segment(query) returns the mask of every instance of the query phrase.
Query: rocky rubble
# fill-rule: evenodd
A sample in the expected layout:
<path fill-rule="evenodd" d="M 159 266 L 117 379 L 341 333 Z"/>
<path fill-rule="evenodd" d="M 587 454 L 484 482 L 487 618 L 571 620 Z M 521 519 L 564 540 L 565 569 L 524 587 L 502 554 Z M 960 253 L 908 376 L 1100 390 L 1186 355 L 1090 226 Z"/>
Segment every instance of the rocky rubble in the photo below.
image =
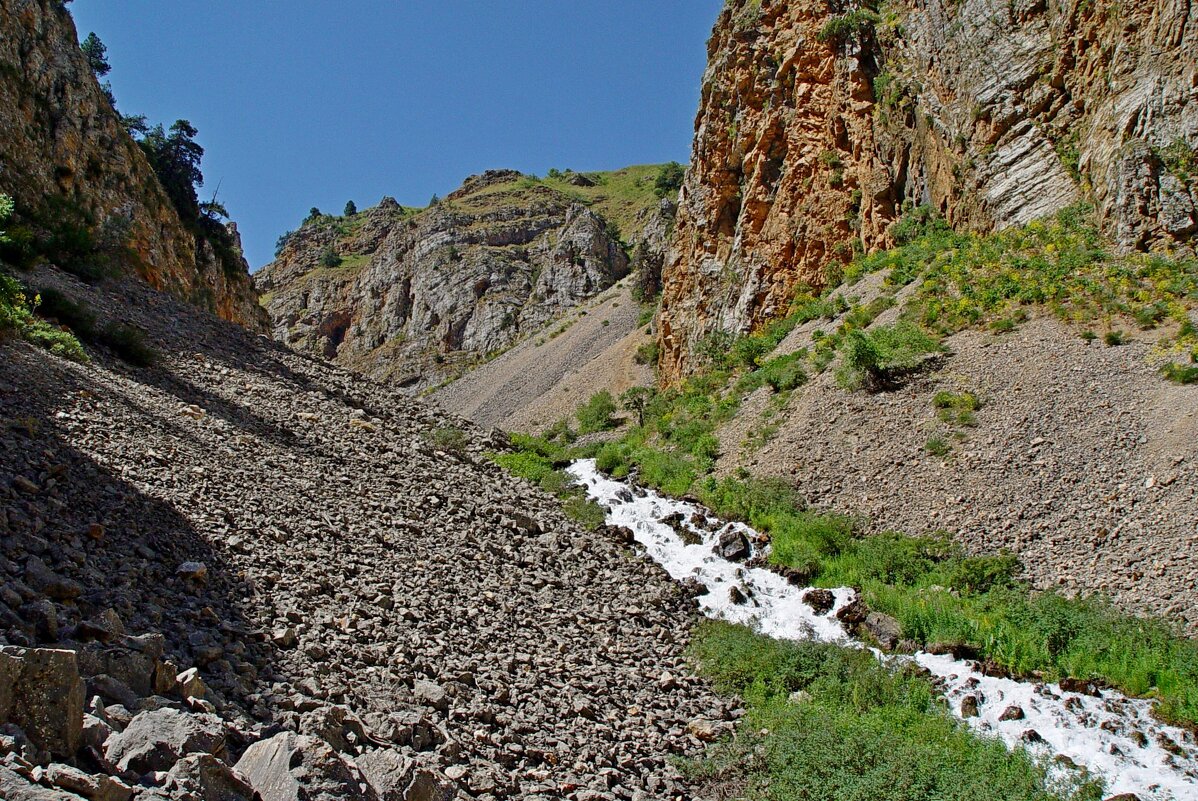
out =
<path fill-rule="evenodd" d="M 97 351 L 89 366 L 66 362 L 17 342 L 0 343 L 0 793 L 14 799 L 312 799 L 685 798 L 692 792 L 670 759 L 702 753 L 696 722 L 723 727 L 740 713 L 690 674 L 683 653 L 695 611 L 679 589 L 610 533 L 589 534 L 561 514 L 556 501 L 502 472 L 481 455 L 504 439 L 199 313 L 132 281 L 92 290 L 49 268 L 36 277 L 108 314 L 134 315 L 161 353 L 155 367 L 133 369 Z"/>

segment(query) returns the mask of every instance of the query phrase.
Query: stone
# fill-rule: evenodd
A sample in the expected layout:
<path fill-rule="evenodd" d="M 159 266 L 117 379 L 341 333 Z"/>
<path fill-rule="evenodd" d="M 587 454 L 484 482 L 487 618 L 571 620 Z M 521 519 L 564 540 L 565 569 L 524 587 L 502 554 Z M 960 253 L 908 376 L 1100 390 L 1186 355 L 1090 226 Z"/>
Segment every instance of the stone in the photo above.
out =
<path fill-rule="evenodd" d="M 299 729 L 300 733 L 313 736 L 326 742 L 335 749 L 344 753 L 357 754 L 364 746 L 381 743 L 368 733 L 364 723 L 343 706 L 322 706 L 321 708 L 304 713 L 301 717 Z"/>
<path fill-rule="evenodd" d="M 426 769 L 417 771 L 414 776 L 404 795 L 404 801 L 452 801 L 459 796 L 457 785 L 442 773 Z"/>
<path fill-rule="evenodd" d="M 105 675 L 125 686 L 137 697 L 145 697 L 153 694 L 161 647 L 161 642 L 155 647 L 145 642 L 139 642 L 140 648 L 119 647 L 90 644 L 77 650 L 80 672 L 88 676 Z M 127 644 L 133 642 L 132 638 L 123 638 L 122 643 Z"/>
<path fill-rule="evenodd" d="M 226 729 L 223 722 L 215 716 L 203 714 L 196 715 L 169 708 L 165 708 L 136 714 L 124 731 L 111 738 L 106 746 L 106 757 L 122 772 L 129 770 L 142 774 L 154 771 L 168 771 L 184 756 L 195 753 L 208 753 L 222 758 L 225 754 Z"/>
<path fill-rule="evenodd" d="M 234 767 L 261 796 L 264 801 L 378 801 L 378 795 L 353 766 L 345 762 L 328 744 L 314 737 L 285 732 L 268 739 L 252 744 Z"/>
<path fill-rule="evenodd" d="M 61 601 L 68 601 L 76 599 L 82 594 L 83 588 L 78 582 L 61 576 L 49 569 L 47 565 L 39 558 L 31 555 L 26 564 L 24 577 L 26 582 L 30 587 L 54 600 Z"/>
<path fill-rule="evenodd" d="M 882 613 L 870 611 L 863 622 L 863 627 L 876 642 L 885 650 L 893 650 L 900 640 L 902 632 L 900 623 L 893 617 Z"/>
<path fill-rule="evenodd" d="M 185 698 L 204 698 L 209 690 L 200 676 L 198 668 L 193 667 L 177 674 L 176 679 L 177 687 L 180 695 Z"/>
<path fill-rule="evenodd" d="M 737 530 L 727 530 L 720 535 L 715 551 L 721 557 L 730 561 L 745 561 L 751 554 L 751 547 L 747 538 L 743 533 Z"/>
<path fill-rule="evenodd" d="M 375 749 L 367 752 L 356 759 L 357 765 L 379 796 L 380 801 L 406 801 L 405 793 L 412 782 L 412 773 L 415 762 L 394 749 Z"/>
<path fill-rule="evenodd" d="M 86 691 L 88 697 L 99 696 L 105 703 L 119 704 L 131 709 L 137 706 L 139 698 L 129 687 L 119 680 L 105 674 L 99 674 L 86 679 Z"/>
<path fill-rule="evenodd" d="M 869 610 L 863 600 L 858 596 L 850 602 L 837 611 L 836 617 L 847 629 L 851 631 L 859 625 L 863 624 L 869 614 Z"/>
<path fill-rule="evenodd" d="M 52 764 L 46 768 L 44 779 L 56 787 L 76 794 L 92 801 L 127 801 L 133 796 L 133 788 L 118 779 L 109 776 L 89 774 L 70 766 L 58 764 Z"/>
<path fill-rule="evenodd" d="M 819 615 L 827 614 L 835 606 L 835 597 L 831 590 L 817 588 L 806 591 L 802 597 L 803 602 Z"/>
<path fill-rule="evenodd" d="M 969 694 L 962 698 L 960 711 L 961 717 L 966 718 L 978 717 L 979 713 L 979 700 L 977 695 L 973 694 Z"/>
<path fill-rule="evenodd" d="M 199 583 L 206 582 L 208 574 L 208 568 L 204 563 L 191 561 L 180 564 L 176 570 L 176 575 L 185 580 Z"/>
<path fill-rule="evenodd" d="M 198 801 L 256 801 L 255 791 L 249 782 L 224 761 L 210 754 L 190 754 L 177 762 L 168 773 L 163 788 L 169 798 L 194 798 Z"/>
<path fill-rule="evenodd" d="M 36 747 L 59 757 L 73 758 L 81 742 L 85 693 L 84 682 L 80 679 L 75 651 L 9 647 L 0 647 L 0 722 L 12 723 L 20 727 Z"/>
<path fill-rule="evenodd" d="M 1023 709 L 1017 705 L 1009 705 L 1000 716 L 999 720 L 1004 722 L 1009 721 L 1016 721 L 1025 719 L 1025 714 Z"/>
<path fill-rule="evenodd" d="M 1060 680 L 1059 685 L 1062 691 L 1067 692 L 1071 692 L 1098 697 L 1101 693 L 1096 683 L 1090 680 L 1067 677 Z"/>
<path fill-rule="evenodd" d="M 0 797 L 6 801 L 80 801 L 81 796 L 61 790 L 41 787 L 0 763 Z"/>
<path fill-rule="evenodd" d="M 413 697 L 417 702 L 443 712 L 448 710 L 449 704 L 448 697 L 444 688 L 435 683 L 419 679 L 414 682 Z"/>

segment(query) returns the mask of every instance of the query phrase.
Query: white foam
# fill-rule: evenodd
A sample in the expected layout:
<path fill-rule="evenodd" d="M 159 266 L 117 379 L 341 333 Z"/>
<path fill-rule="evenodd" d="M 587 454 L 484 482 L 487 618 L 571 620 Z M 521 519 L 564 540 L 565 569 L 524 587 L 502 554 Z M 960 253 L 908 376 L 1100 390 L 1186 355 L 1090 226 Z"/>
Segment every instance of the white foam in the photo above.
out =
<path fill-rule="evenodd" d="M 1061 690 L 1058 686 L 984 676 L 970 662 L 921 652 L 913 657 L 880 657 L 912 659 L 944 682 L 945 695 L 953 712 L 960 716 L 962 699 L 971 694 L 978 698 L 978 717 L 963 718 L 976 732 L 999 738 L 1011 748 L 1022 745 L 1038 756 L 1055 757 L 1059 771 L 1068 771 L 1068 760 L 1106 779 L 1108 795 L 1132 792 L 1145 801 L 1198 801 L 1198 744 L 1189 732 L 1157 722 L 1151 715 L 1152 703 L 1104 690 L 1100 698 Z M 835 611 L 854 599 L 853 589 L 834 589 L 835 607 L 826 615 L 818 615 L 800 599 L 807 588 L 794 586 L 775 572 L 726 560 L 715 551 L 721 533 L 731 529 L 743 533 L 760 553 L 763 537 L 747 525 L 717 521 L 698 505 L 670 498 L 603 475 L 592 460 L 579 460 L 567 470 L 585 488 L 590 498 L 606 508 L 607 523 L 629 528 L 647 551 L 675 580 L 696 579 L 710 590 L 698 599 L 702 611 L 710 617 L 748 625 L 774 638 L 809 639 L 857 646 L 835 618 Z M 663 517 L 682 515 L 677 525 L 689 532 L 690 545 Z M 1004 712 L 1014 705 L 1023 711 L 1023 719 L 999 721 Z M 1024 738 L 1028 731 L 1039 736 L 1029 743 Z M 693 525 L 692 518 L 710 521 L 704 525 Z M 734 598 L 734 586 L 742 598 Z"/>

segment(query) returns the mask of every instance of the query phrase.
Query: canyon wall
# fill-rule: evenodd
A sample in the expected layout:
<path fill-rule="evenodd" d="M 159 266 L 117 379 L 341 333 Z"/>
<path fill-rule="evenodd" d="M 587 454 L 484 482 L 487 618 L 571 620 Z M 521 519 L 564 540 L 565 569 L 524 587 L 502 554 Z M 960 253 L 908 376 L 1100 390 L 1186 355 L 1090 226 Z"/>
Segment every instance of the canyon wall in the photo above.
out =
<path fill-rule="evenodd" d="M 928 205 L 956 227 L 988 230 L 1027 222 L 1079 202 L 1091 203 L 1114 246 L 1125 249 L 1190 249 L 1196 229 L 1194 144 L 1198 139 L 1198 10 L 1179 0 L 1121 4 L 1106 0 L 972 0 L 887 3 L 876 10 L 820 0 L 730 0 L 717 22 L 710 44 L 691 164 L 682 189 L 674 238 L 664 267 L 662 308 L 658 319 L 662 381 L 674 383 L 694 368 L 693 347 L 712 331 L 749 332 L 784 314 L 798 290 L 828 286 L 855 254 L 889 246 L 891 226 L 910 208 Z"/>
<path fill-rule="evenodd" d="M 520 340 L 628 274 L 631 262 L 605 220 L 577 200 L 513 171 L 492 171 L 468 179 L 461 188 L 423 210 L 401 208 L 392 198 L 352 217 L 316 217 L 288 237 L 276 260 L 254 276 L 278 340 L 412 390 L 435 386 Z"/>
<path fill-rule="evenodd" d="M 222 259 L 207 242 L 183 224 L 145 156 L 124 127 L 80 49 L 73 19 L 59 0 L 0 0 L 0 191 L 16 199 L 18 224 L 33 238 L 93 243 L 104 257 L 114 257 L 126 271 L 135 272 L 149 284 L 255 330 L 265 330 L 266 323 L 233 229 L 234 253 Z"/>

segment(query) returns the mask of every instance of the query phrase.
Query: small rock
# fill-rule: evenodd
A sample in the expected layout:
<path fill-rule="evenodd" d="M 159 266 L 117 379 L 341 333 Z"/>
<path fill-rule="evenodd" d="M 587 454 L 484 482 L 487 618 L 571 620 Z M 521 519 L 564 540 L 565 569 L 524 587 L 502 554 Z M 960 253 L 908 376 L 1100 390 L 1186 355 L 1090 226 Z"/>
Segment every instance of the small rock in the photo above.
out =
<path fill-rule="evenodd" d="M 424 680 L 416 680 L 413 690 L 413 696 L 417 702 L 444 712 L 448 710 L 449 704 L 447 693 L 440 685 Z"/>
<path fill-rule="evenodd" d="M 818 614 L 821 615 L 827 614 L 835 606 L 835 595 L 831 590 L 823 589 L 810 589 L 803 594 L 802 601 Z"/>
<path fill-rule="evenodd" d="M 1009 705 L 999 717 L 1000 721 L 1015 721 L 1025 719 L 1025 714 L 1022 708 L 1017 705 Z"/>
<path fill-rule="evenodd" d="M 189 562 L 181 563 L 176 570 L 176 575 L 186 580 L 200 583 L 206 581 L 208 572 L 207 566 L 201 562 Z"/>
<path fill-rule="evenodd" d="M 751 546 L 746 536 L 738 530 L 729 530 L 722 533 L 714 550 L 718 555 L 730 561 L 743 561 L 751 556 Z"/>
<path fill-rule="evenodd" d="M 968 694 L 962 700 L 960 713 L 963 718 L 969 718 L 978 717 L 979 713 L 979 700 L 977 696 L 973 694 Z"/>

